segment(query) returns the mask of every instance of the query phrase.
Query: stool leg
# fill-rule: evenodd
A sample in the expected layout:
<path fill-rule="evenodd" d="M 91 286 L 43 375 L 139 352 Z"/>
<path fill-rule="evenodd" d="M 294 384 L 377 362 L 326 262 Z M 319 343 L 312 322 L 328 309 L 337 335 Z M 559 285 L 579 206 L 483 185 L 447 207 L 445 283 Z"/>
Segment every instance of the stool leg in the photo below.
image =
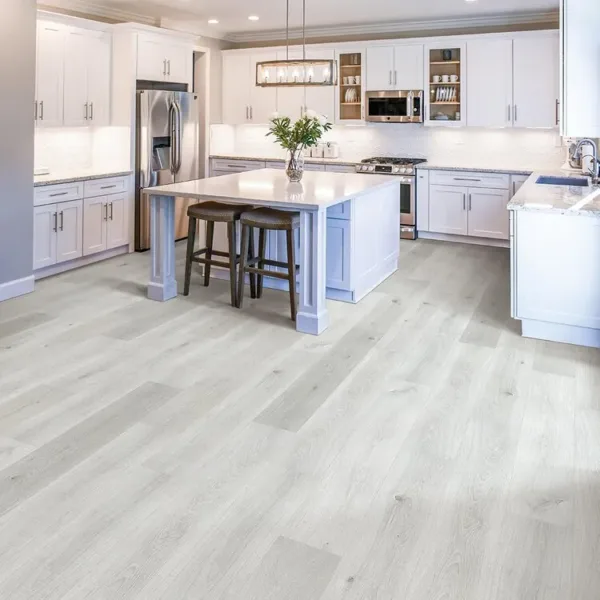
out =
<path fill-rule="evenodd" d="M 249 232 L 248 259 L 253 259 L 255 254 L 255 247 L 254 228 L 249 227 Z M 251 298 L 254 299 L 257 297 L 256 290 L 256 274 L 250 272 L 249 277 L 251 294 Z"/>
<path fill-rule="evenodd" d="M 294 230 L 289 230 L 286 232 L 287 242 L 288 272 L 288 277 L 290 298 L 291 316 L 292 320 L 296 321 L 297 308 L 296 305 L 296 269 L 294 235 Z"/>
<path fill-rule="evenodd" d="M 238 292 L 237 307 L 241 309 L 243 307 L 244 289 L 246 258 L 249 252 L 251 228 L 247 225 L 241 224 L 241 238 L 240 259 L 238 281 Z"/>
<path fill-rule="evenodd" d="M 258 268 L 262 270 L 265 266 L 263 261 L 266 257 L 266 230 L 263 228 L 259 228 L 259 241 L 258 258 L 261 259 L 258 263 Z M 257 298 L 262 298 L 263 290 L 263 283 L 264 277 L 261 275 L 257 275 Z"/>
<path fill-rule="evenodd" d="M 211 269 L 210 261 L 212 258 L 212 254 L 214 235 L 214 227 L 215 225 L 213 221 L 207 221 L 206 242 L 206 250 L 205 257 L 207 261 L 205 265 L 204 282 L 204 286 L 207 287 L 209 286 Z"/>
<path fill-rule="evenodd" d="M 236 230 L 236 226 L 234 222 L 227 223 L 227 230 L 229 246 L 229 257 L 230 279 L 230 285 L 231 303 L 233 307 L 237 307 L 238 302 L 237 298 L 236 281 L 236 257 L 237 249 Z"/>
<path fill-rule="evenodd" d="M 189 295 L 191 279 L 192 261 L 194 250 L 197 222 L 195 218 L 189 217 L 188 236 L 186 258 L 185 278 L 184 291 L 184 297 Z"/>

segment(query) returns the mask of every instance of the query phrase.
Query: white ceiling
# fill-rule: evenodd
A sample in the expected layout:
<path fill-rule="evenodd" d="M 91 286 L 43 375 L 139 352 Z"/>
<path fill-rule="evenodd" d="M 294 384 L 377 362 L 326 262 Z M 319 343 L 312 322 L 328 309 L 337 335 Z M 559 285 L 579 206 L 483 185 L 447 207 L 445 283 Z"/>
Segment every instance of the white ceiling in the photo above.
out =
<path fill-rule="evenodd" d="M 553 11 L 558 10 L 559 0 L 477 0 L 469 2 L 462 0 L 306 0 L 307 26 L 311 28 L 318 27 L 358 25 L 407 21 L 429 21 L 481 17 L 492 15 L 510 17 L 511 13 L 516 14 Z M 219 19 L 219 25 L 210 26 L 215 32 L 215 38 L 227 34 L 254 33 L 259 31 L 280 30 L 285 27 L 286 0 L 88 0 L 74 0 L 73 4 L 105 8 L 135 15 L 141 15 L 155 19 L 191 19 L 206 26 L 209 18 Z M 302 0 L 290 0 L 291 8 L 290 26 L 295 28 L 301 26 Z M 66 5 L 71 0 L 41 0 L 45 4 Z M 259 15 L 259 20 L 255 22 L 248 21 L 248 15 Z"/>

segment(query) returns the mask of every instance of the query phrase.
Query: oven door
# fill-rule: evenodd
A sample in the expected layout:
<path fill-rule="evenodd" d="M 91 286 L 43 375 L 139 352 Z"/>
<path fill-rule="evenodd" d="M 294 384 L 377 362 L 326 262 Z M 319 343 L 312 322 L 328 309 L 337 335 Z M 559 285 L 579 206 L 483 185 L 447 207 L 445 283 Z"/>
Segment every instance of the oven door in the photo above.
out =
<path fill-rule="evenodd" d="M 400 189 L 400 210 L 401 238 L 406 239 L 416 239 L 416 202 L 415 183 L 414 178 L 410 177 L 402 178 Z"/>

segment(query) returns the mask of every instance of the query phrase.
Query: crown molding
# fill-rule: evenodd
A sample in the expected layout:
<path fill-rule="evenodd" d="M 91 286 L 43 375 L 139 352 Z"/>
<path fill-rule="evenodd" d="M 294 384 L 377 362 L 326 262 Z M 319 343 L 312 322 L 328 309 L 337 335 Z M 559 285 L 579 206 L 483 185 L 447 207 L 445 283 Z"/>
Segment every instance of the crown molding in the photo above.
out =
<path fill-rule="evenodd" d="M 423 32 L 488 27 L 504 27 L 528 25 L 545 25 L 558 27 L 559 19 L 559 11 L 503 14 L 464 18 L 370 23 L 351 25 L 307 27 L 306 32 L 306 38 L 320 38 L 367 35 L 384 35 L 416 31 Z M 234 32 L 225 34 L 224 39 L 236 43 L 241 43 L 285 40 L 286 34 L 285 29 L 250 32 Z M 302 29 L 290 29 L 289 39 L 302 39 Z"/>
<path fill-rule="evenodd" d="M 88 15 L 111 20 L 117 22 L 135 22 L 150 25 L 158 25 L 159 19 L 153 18 L 146 15 L 105 6 L 82 0 L 43 0 L 39 3 L 44 5 L 44 10 L 50 11 L 54 8 L 71 11 L 84 15 Z"/>

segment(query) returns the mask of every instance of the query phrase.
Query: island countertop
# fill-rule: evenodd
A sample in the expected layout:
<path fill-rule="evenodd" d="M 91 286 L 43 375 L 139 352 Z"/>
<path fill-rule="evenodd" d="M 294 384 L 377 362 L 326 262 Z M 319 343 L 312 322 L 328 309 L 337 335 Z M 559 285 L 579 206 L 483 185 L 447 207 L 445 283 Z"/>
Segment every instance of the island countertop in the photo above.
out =
<path fill-rule="evenodd" d="M 533 173 L 509 202 L 507 208 L 514 211 L 522 210 L 540 212 L 558 213 L 570 216 L 583 216 L 600 218 L 600 186 L 592 185 L 585 187 L 536 184 L 537 179 L 542 176 L 571 177 L 575 176 L 582 177 L 581 173 L 575 173 L 564 170 L 548 170 Z"/>
<path fill-rule="evenodd" d="M 260 205 L 301 210 L 314 210 L 323 209 L 370 192 L 376 188 L 397 185 L 398 181 L 394 177 L 362 174 L 306 171 L 300 183 L 290 183 L 284 171 L 276 169 L 262 169 L 246 172 L 143 189 L 144 194 L 154 196 L 167 196 L 206 199 L 216 199 L 227 202 Z"/>

